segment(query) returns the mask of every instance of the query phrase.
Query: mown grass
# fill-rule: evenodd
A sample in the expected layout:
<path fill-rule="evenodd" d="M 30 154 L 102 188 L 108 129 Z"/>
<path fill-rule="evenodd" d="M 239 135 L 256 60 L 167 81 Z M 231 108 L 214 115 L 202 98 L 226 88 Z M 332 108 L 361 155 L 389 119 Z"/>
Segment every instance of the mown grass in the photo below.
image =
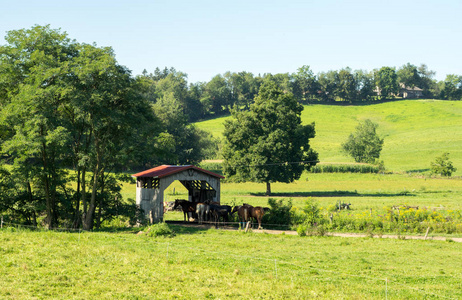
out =
<path fill-rule="evenodd" d="M 303 124 L 316 123 L 316 137 L 310 142 L 312 146 L 319 154 L 320 161 L 338 163 L 354 161 L 341 151 L 341 145 L 354 130 L 360 120 L 369 119 L 379 124 L 378 132 L 385 140 L 381 158 L 388 170 L 399 172 L 427 171 L 430 167 L 430 162 L 445 152 L 449 152 L 451 160 L 458 169 L 454 175 L 462 176 L 462 101 L 416 100 L 399 101 L 360 106 L 312 105 L 306 105 L 302 115 Z M 198 127 L 208 131 L 217 137 L 222 137 L 224 120 L 231 117 L 225 117 L 196 123 Z"/>
<path fill-rule="evenodd" d="M 4 229 L 0 231 L 0 262 L 1 280 L 0 299 L 56 298 L 65 299 L 306 299 L 314 298 L 335 299 L 384 299 L 386 295 L 391 299 L 433 299 L 462 297 L 462 274 L 460 269 L 462 244 L 439 241 L 419 241 L 363 238 L 353 239 L 329 237 L 305 237 L 248 233 L 217 230 L 185 229 L 173 226 L 177 236 L 170 238 L 151 238 L 146 235 L 138 235 L 126 233 L 86 232 L 78 233 L 17 231 Z"/>

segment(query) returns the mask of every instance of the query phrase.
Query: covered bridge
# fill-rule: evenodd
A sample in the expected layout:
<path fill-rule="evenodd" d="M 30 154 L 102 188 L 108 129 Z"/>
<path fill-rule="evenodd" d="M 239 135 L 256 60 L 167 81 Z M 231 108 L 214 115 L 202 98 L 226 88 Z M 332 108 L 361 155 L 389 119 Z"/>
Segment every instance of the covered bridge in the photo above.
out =
<path fill-rule="evenodd" d="M 136 204 L 140 206 L 144 211 L 147 218 L 153 223 L 163 221 L 163 214 L 164 192 L 175 180 L 179 180 L 188 191 L 188 200 L 192 202 L 200 202 L 207 201 L 220 202 L 220 179 L 224 178 L 223 176 L 200 168 L 192 165 L 163 165 L 132 175 L 137 180 L 136 193 Z"/>

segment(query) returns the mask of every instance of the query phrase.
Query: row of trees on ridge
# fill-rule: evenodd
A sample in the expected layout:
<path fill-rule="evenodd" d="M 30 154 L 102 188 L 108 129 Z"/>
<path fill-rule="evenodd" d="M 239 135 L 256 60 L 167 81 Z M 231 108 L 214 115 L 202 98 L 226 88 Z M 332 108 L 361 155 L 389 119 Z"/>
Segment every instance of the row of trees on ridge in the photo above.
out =
<path fill-rule="evenodd" d="M 238 109 L 247 110 L 253 102 L 262 84 L 269 81 L 276 83 L 283 91 L 292 93 L 299 103 L 306 104 L 311 103 L 368 102 L 387 99 L 395 99 L 402 87 L 422 89 L 423 97 L 450 100 L 462 100 L 462 76 L 454 75 L 448 75 L 444 81 L 433 80 L 435 73 L 424 64 L 417 66 L 408 63 L 397 69 L 386 66 L 372 71 L 356 70 L 345 68 L 338 71 L 321 72 L 315 75 L 309 66 L 302 66 L 294 73 L 265 74 L 256 76 L 249 72 L 228 72 L 214 76 L 209 82 L 187 83 L 187 74 L 171 68 L 157 69 L 152 74 L 145 71 L 137 78 L 147 86 L 148 91 L 145 97 L 154 103 L 161 97 L 164 103 L 168 102 L 172 105 L 180 106 L 188 117 L 189 121 L 195 121 L 213 116 L 218 116 L 229 114 L 232 107 L 236 106 Z"/>

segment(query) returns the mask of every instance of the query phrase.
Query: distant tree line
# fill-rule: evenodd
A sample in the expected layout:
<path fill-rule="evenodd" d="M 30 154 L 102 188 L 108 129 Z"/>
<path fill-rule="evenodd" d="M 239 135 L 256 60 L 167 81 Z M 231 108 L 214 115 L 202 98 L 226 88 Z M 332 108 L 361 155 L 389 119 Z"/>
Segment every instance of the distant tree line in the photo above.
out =
<path fill-rule="evenodd" d="M 434 79 L 435 72 L 428 69 L 425 64 L 418 66 L 408 63 L 397 69 L 387 66 L 372 71 L 356 70 L 345 68 L 338 71 L 321 72 L 315 75 L 308 65 L 302 66 L 294 73 L 265 74 L 256 76 L 246 71 L 236 73 L 228 72 L 216 75 L 208 82 L 187 83 L 187 74 L 178 71 L 173 68 L 155 69 L 154 73 L 149 73 L 145 70 L 137 79 L 143 81 L 147 88 L 145 97 L 153 103 L 158 103 L 162 98 L 163 103 L 175 103 L 184 113 L 190 122 L 228 114 L 233 106 L 242 110 L 249 109 L 262 84 L 269 81 L 276 83 L 283 91 L 292 93 L 299 103 L 305 104 L 312 103 L 348 103 L 369 102 L 399 98 L 401 88 L 418 88 L 422 90 L 422 97 L 427 98 L 449 100 L 462 100 L 462 76 L 454 75 L 448 75 L 444 81 L 438 81 Z"/>

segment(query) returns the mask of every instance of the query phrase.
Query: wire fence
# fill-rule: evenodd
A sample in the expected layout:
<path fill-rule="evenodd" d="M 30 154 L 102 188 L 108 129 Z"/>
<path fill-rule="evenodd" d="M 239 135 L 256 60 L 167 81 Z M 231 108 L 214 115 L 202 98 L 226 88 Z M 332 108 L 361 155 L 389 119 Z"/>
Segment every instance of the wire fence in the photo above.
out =
<path fill-rule="evenodd" d="M 389 299 L 392 293 L 397 287 L 401 287 L 406 290 L 412 290 L 426 296 L 431 296 L 443 299 L 457 299 L 459 298 L 445 296 L 440 294 L 417 287 L 412 287 L 407 284 L 399 282 L 391 276 L 384 278 L 377 277 L 360 274 L 354 274 L 337 271 L 339 270 L 326 269 L 312 266 L 300 261 L 289 261 L 275 257 L 260 257 L 253 255 L 244 255 L 240 253 L 226 251 L 212 250 L 194 247 L 188 247 L 183 244 L 175 244 L 174 240 L 166 242 L 151 241 L 159 248 L 154 250 L 165 249 L 164 253 L 166 261 L 172 261 L 186 256 L 193 262 L 196 256 L 199 263 L 202 257 L 207 256 L 209 262 L 227 260 L 232 259 L 236 266 L 255 276 L 260 276 L 265 274 L 273 276 L 275 280 L 290 282 L 293 286 L 295 281 L 300 284 L 300 278 L 306 278 L 306 276 L 314 275 L 326 281 L 346 281 L 349 285 L 353 279 L 358 279 L 383 286 L 383 295 L 384 299 Z M 79 232 L 78 242 L 81 243 L 80 233 L 91 232 L 83 229 L 67 228 L 40 228 L 35 226 L 18 224 L 6 222 L 1 217 L 0 224 L 1 228 L 14 228 L 19 229 L 23 228 L 37 230 L 63 232 Z M 124 238 L 124 243 L 130 243 L 136 247 L 144 244 L 145 240 L 141 239 L 128 241 Z M 108 237 L 115 238 L 114 233 L 107 233 Z M 236 225 L 238 222 L 228 222 L 229 225 Z M 99 232 L 99 234 L 105 234 L 105 232 Z M 317 251 L 309 251 L 313 254 Z M 323 252 L 318 252 L 318 254 L 323 254 Z"/>

